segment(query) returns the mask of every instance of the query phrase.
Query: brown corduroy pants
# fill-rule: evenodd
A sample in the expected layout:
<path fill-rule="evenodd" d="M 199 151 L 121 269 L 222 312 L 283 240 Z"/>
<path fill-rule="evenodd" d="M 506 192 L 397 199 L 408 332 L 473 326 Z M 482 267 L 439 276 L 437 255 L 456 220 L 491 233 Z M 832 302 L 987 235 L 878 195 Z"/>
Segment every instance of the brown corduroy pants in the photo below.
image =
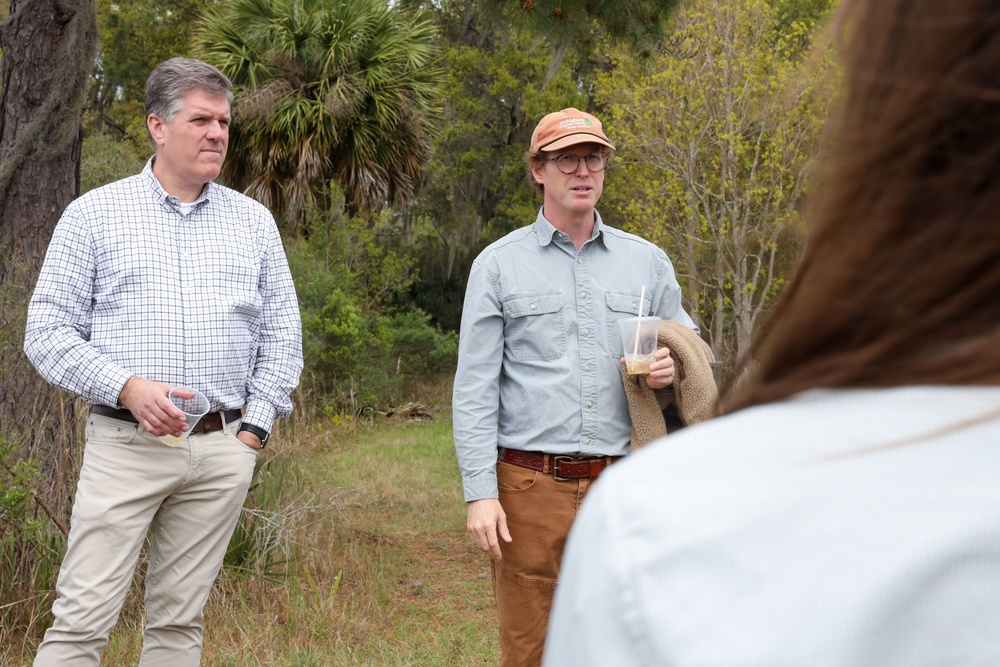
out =
<path fill-rule="evenodd" d="M 547 625 L 562 556 L 569 530 L 592 480 L 557 481 L 551 476 L 500 461 L 497 466 L 499 496 L 513 541 L 509 544 L 501 541 L 502 561 L 493 564 L 493 583 L 500 624 L 501 667 L 538 667 L 541 663 Z"/>

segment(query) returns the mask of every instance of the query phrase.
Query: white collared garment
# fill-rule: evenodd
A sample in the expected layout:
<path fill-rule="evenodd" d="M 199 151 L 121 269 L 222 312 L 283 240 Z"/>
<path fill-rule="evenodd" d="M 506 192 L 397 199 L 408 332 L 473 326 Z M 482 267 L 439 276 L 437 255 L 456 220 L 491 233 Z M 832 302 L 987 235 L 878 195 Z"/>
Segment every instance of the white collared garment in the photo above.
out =
<path fill-rule="evenodd" d="M 187 215 L 181 213 L 179 200 L 167 194 L 152 173 L 152 158 L 139 174 L 90 191 L 67 206 L 55 230 L 29 307 L 24 350 L 44 378 L 92 403 L 116 407 L 120 391 L 131 374 L 149 380 L 193 387 L 206 394 L 213 410 L 247 407 L 243 420 L 270 431 L 274 418 L 291 412 L 290 394 L 296 385 L 302 366 L 300 317 L 294 287 L 276 224 L 266 207 L 235 191 L 210 182 Z"/>
<path fill-rule="evenodd" d="M 779 403 L 752 408 L 694 426 L 652 444 L 603 473 L 584 502 L 567 544 L 545 647 L 544 667 L 634 666 L 725 667 L 990 667 L 1000 664 L 1000 387 L 912 387 L 880 390 L 810 391 Z"/>

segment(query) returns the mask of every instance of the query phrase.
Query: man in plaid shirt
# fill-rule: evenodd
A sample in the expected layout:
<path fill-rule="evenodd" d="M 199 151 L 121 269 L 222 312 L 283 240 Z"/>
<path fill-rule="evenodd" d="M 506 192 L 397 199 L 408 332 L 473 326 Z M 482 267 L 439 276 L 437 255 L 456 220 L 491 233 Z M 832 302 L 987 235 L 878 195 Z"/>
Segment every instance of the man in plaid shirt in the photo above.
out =
<path fill-rule="evenodd" d="M 214 183 L 226 155 L 232 97 L 230 81 L 213 66 L 178 57 L 162 63 L 148 77 L 145 97 L 147 127 L 156 151 L 142 173 L 91 191 L 69 205 L 56 228 L 29 307 L 25 351 L 45 379 L 80 396 L 93 406 L 87 421 L 85 450 L 66 553 L 58 579 L 53 625 L 46 633 L 34 665 L 97 666 L 129 588 L 146 533 L 151 533 L 145 597 L 147 611 L 141 665 L 180 667 L 200 664 L 203 608 L 221 565 L 250 483 L 257 453 L 266 443 L 276 417 L 287 415 L 302 366 L 300 319 L 294 287 L 275 221 L 265 208 L 248 197 Z M 158 436 L 181 435 L 188 425 L 167 395 L 175 385 L 196 389 L 208 397 L 210 411 L 178 447 L 167 446 Z"/>

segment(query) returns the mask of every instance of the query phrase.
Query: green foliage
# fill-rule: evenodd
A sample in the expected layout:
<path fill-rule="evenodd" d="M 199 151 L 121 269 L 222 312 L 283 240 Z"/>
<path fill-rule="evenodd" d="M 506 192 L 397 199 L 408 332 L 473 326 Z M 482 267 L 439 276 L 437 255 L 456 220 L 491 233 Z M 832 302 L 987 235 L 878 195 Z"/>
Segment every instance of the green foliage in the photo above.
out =
<path fill-rule="evenodd" d="M 552 52 L 535 36 L 510 30 L 508 23 L 492 23 L 480 17 L 479 22 L 470 23 L 472 2 L 457 0 L 438 7 L 436 19 L 448 45 L 443 51 L 445 110 L 441 131 L 435 139 L 420 196 L 400 215 L 403 234 L 398 241 L 415 255 L 420 276 L 411 294 L 416 305 L 431 313 L 436 322 L 449 328 L 458 328 L 464 283 L 473 259 L 485 245 L 507 232 L 533 221 L 541 202 L 527 182 L 524 156 L 534 124 L 547 112 L 569 106 L 588 107 L 587 92 L 574 71 L 575 54 L 554 64 Z"/>
<path fill-rule="evenodd" d="M 311 368 L 329 373 L 329 377 L 336 385 L 338 377 L 351 379 L 351 394 L 358 382 L 362 382 L 369 373 L 378 369 L 379 361 L 385 359 L 389 344 L 381 330 L 382 319 L 376 312 L 365 318 L 362 312 L 340 288 L 332 288 L 317 313 L 304 319 L 304 325 L 315 339 L 311 341 L 317 361 Z M 369 403 L 376 399 L 376 395 L 361 390 L 361 403 Z"/>
<path fill-rule="evenodd" d="M 584 51 L 600 43 L 605 36 L 626 44 L 641 57 L 651 56 L 663 38 L 671 11 L 678 4 L 677 0 L 485 0 L 484 5 L 497 10 L 517 24 L 523 24 L 559 43 L 570 43 Z"/>
<path fill-rule="evenodd" d="M 770 0 L 769 4 L 777 21 L 775 28 L 775 34 L 785 34 L 791 32 L 798 32 L 797 26 L 806 27 L 808 32 L 813 32 L 818 24 L 828 18 L 836 6 L 836 0 Z M 808 48 L 808 42 L 802 42 L 803 51 Z"/>
<path fill-rule="evenodd" d="M 89 108 L 90 121 L 98 131 L 111 133 L 119 137 L 127 136 L 139 146 L 149 146 L 145 130 L 143 98 L 146 78 L 156 65 L 171 57 L 187 55 L 190 26 L 197 23 L 205 10 L 217 3 L 213 0 L 131 0 L 124 2 L 113 0 L 96 0 L 101 37 L 100 53 L 91 90 Z"/>
<path fill-rule="evenodd" d="M 686 302 L 720 360 L 732 359 L 748 349 L 755 325 L 785 281 L 799 246 L 795 232 L 812 158 L 817 148 L 834 82 L 827 53 L 820 53 L 801 68 L 820 16 L 806 12 L 806 19 L 783 22 L 766 0 L 697 0 L 678 14 L 672 52 L 654 60 L 650 69 L 622 60 L 619 70 L 601 77 L 597 96 L 608 108 L 607 125 L 620 146 L 604 190 L 608 217 L 663 246 L 675 261 L 685 289 Z"/>
<path fill-rule="evenodd" d="M 386 215 L 373 226 L 367 221 L 349 217 L 337 203 L 328 211 L 309 210 L 306 220 L 309 236 L 287 240 L 286 246 L 298 294 L 303 324 L 303 341 L 307 384 L 332 408 L 331 413 L 359 411 L 402 401 L 422 374 L 450 369 L 457 350 L 456 335 L 443 333 L 432 325 L 427 315 L 420 312 L 397 312 L 395 302 L 413 284 L 412 257 L 393 250 L 384 238 L 392 232 Z M 336 191 L 327 196 L 337 202 Z"/>
<path fill-rule="evenodd" d="M 435 144 L 428 182 L 421 196 L 443 204 L 449 200 L 458 211 L 450 211 L 444 206 L 438 207 L 439 216 L 449 218 L 452 228 L 472 221 L 472 214 L 481 214 L 492 228 L 484 241 L 493 241 L 494 235 L 531 223 L 540 204 L 527 182 L 524 158 L 532 130 L 539 119 L 552 110 L 573 106 L 585 108 L 589 100 L 572 70 L 574 60 L 563 61 L 556 69 L 556 75 L 548 81 L 552 56 L 531 37 L 523 34 L 497 35 L 488 49 L 458 44 L 444 54 L 448 75 L 445 86 L 447 124 Z M 485 186 L 469 190 L 467 186 L 480 184 Z M 486 208 L 483 203 L 492 203 L 493 208 Z M 477 193 L 484 201 L 472 198 Z M 473 223 L 472 229 L 482 229 Z"/>
<path fill-rule="evenodd" d="M 96 133 L 84 138 L 81 160 L 81 194 L 100 186 L 140 172 L 149 156 L 139 153 L 132 142 L 121 140 L 112 135 Z"/>
<path fill-rule="evenodd" d="M 53 453 L 52 440 L 45 440 L 46 449 L 33 451 L 34 439 L 20 434 L 14 414 L 0 419 L 0 663 L 4 664 L 4 646 L 8 644 L 9 633 L 25 634 L 40 633 L 46 625 L 57 569 L 65 548 L 65 539 L 50 517 L 54 512 L 41 496 L 53 481 L 41 470 L 51 470 L 44 457 L 48 455 L 73 462 L 67 451 Z M 21 378 L 19 366 L 24 363 L 22 348 L 29 288 L 35 279 L 28 262 L 13 260 L 6 249 L 0 248 L 0 260 L 8 270 L 5 280 L 0 283 L 0 378 Z M 51 421 L 35 404 L 17 416 L 35 422 Z M 52 495 L 57 498 L 65 490 L 59 489 Z M 13 403 L 15 394 L 7 394 Z M 24 409 L 19 402 L 16 409 Z"/>
<path fill-rule="evenodd" d="M 38 593 L 53 590 L 58 566 L 65 549 L 65 540 L 46 517 L 39 515 L 35 498 L 35 489 L 42 487 L 42 477 L 36 464 L 31 460 L 15 461 L 14 455 L 19 448 L 5 436 L 0 433 L 0 644 L 4 638 L 4 629 L 23 628 L 44 629 L 44 620 L 48 614 L 50 600 L 48 595 Z"/>
<path fill-rule="evenodd" d="M 9 385 L 5 400 L 7 410 L 0 410 L 0 538 L 7 538 L 7 529 L 15 526 L 14 535 L 22 528 L 28 528 L 29 543 L 34 543 L 35 527 L 49 527 L 45 522 L 37 523 L 35 517 L 43 501 L 34 499 L 36 490 L 43 494 L 50 481 L 40 470 L 50 473 L 59 467 L 52 464 L 55 457 L 72 464 L 74 456 L 53 446 L 51 431 L 42 436 L 23 425 L 52 424 L 54 420 L 44 411 L 50 404 L 40 401 L 28 391 L 14 392 Z M 16 256 L 12 250 L 0 247 L 0 262 L 6 270 L 4 280 L 0 281 L 0 377 L 17 384 L 16 380 L 33 372 L 23 354 L 25 324 L 30 291 L 37 275 L 30 262 Z M 43 508 L 55 513 L 60 513 L 58 492 L 48 498 L 49 503 Z"/>
<path fill-rule="evenodd" d="M 456 332 L 443 333 L 431 324 L 430 315 L 418 310 L 397 313 L 390 318 L 389 331 L 391 346 L 391 353 L 396 359 L 396 372 L 414 376 L 421 376 L 440 373 L 452 369 L 457 352 L 458 336 Z"/>
<path fill-rule="evenodd" d="M 350 210 L 372 212 L 389 203 L 403 204 L 413 196 L 423 174 L 439 106 L 436 34 L 432 23 L 421 13 L 409 13 L 393 8 L 387 0 L 360 0 L 332 3 L 322 0 L 234 0 L 211 13 L 196 33 L 195 52 L 230 76 L 236 88 L 230 151 L 224 174 L 227 181 L 298 224 L 309 205 L 325 206 L 320 197 L 327 182 L 334 179 L 345 192 Z"/>
<path fill-rule="evenodd" d="M 39 472 L 31 461 L 11 462 L 12 448 L 5 437 L 0 437 L 0 467 L 4 468 L 0 477 L 3 481 L 0 485 L 0 524 L 8 528 L 20 529 L 29 526 L 34 534 L 35 522 L 30 518 L 31 512 L 32 484 L 38 482 Z M 12 534 L 6 530 L 1 533 L 5 540 Z M 19 529 L 12 532 L 21 532 Z"/>

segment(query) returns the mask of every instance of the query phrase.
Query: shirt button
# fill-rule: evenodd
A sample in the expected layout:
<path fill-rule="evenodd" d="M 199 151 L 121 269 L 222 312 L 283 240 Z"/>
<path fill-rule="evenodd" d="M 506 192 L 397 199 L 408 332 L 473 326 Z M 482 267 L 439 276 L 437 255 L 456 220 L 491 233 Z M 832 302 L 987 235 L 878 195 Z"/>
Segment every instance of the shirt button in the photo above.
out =
<path fill-rule="evenodd" d="M 577 261 L 578 264 L 581 264 L 582 262 L 582 258 L 578 257 L 576 261 Z"/>
<path fill-rule="evenodd" d="M 593 402 L 591 401 L 587 401 L 586 406 L 586 407 L 590 408 L 593 407 Z"/>
<path fill-rule="evenodd" d="M 588 445 L 591 443 L 591 439 L 588 437 L 589 438 L 585 438 L 585 444 Z"/>
<path fill-rule="evenodd" d="M 583 334 L 586 335 L 590 335 L 590 330 L 589 328 L 585 328 L 583 331 Z"/>
<path fill-rule="evenodd" d="M 584 367 L 584 370 L 589 372 L 590 371 L 592 370 L 592 366 L 590 364 L 586 364 Z"/>
<path fill-rule="evenodd" d="M 537 309 L 537 305 L 533 303 L 529 305 L 529 309 L 531 310 L 535 310 Z"/>
<path fill-rule="evenodd" d="M 582 299 L 586 299 L 588 295 L 586 294 L 588 293 L 584 292 L 580 294 Z"/>

